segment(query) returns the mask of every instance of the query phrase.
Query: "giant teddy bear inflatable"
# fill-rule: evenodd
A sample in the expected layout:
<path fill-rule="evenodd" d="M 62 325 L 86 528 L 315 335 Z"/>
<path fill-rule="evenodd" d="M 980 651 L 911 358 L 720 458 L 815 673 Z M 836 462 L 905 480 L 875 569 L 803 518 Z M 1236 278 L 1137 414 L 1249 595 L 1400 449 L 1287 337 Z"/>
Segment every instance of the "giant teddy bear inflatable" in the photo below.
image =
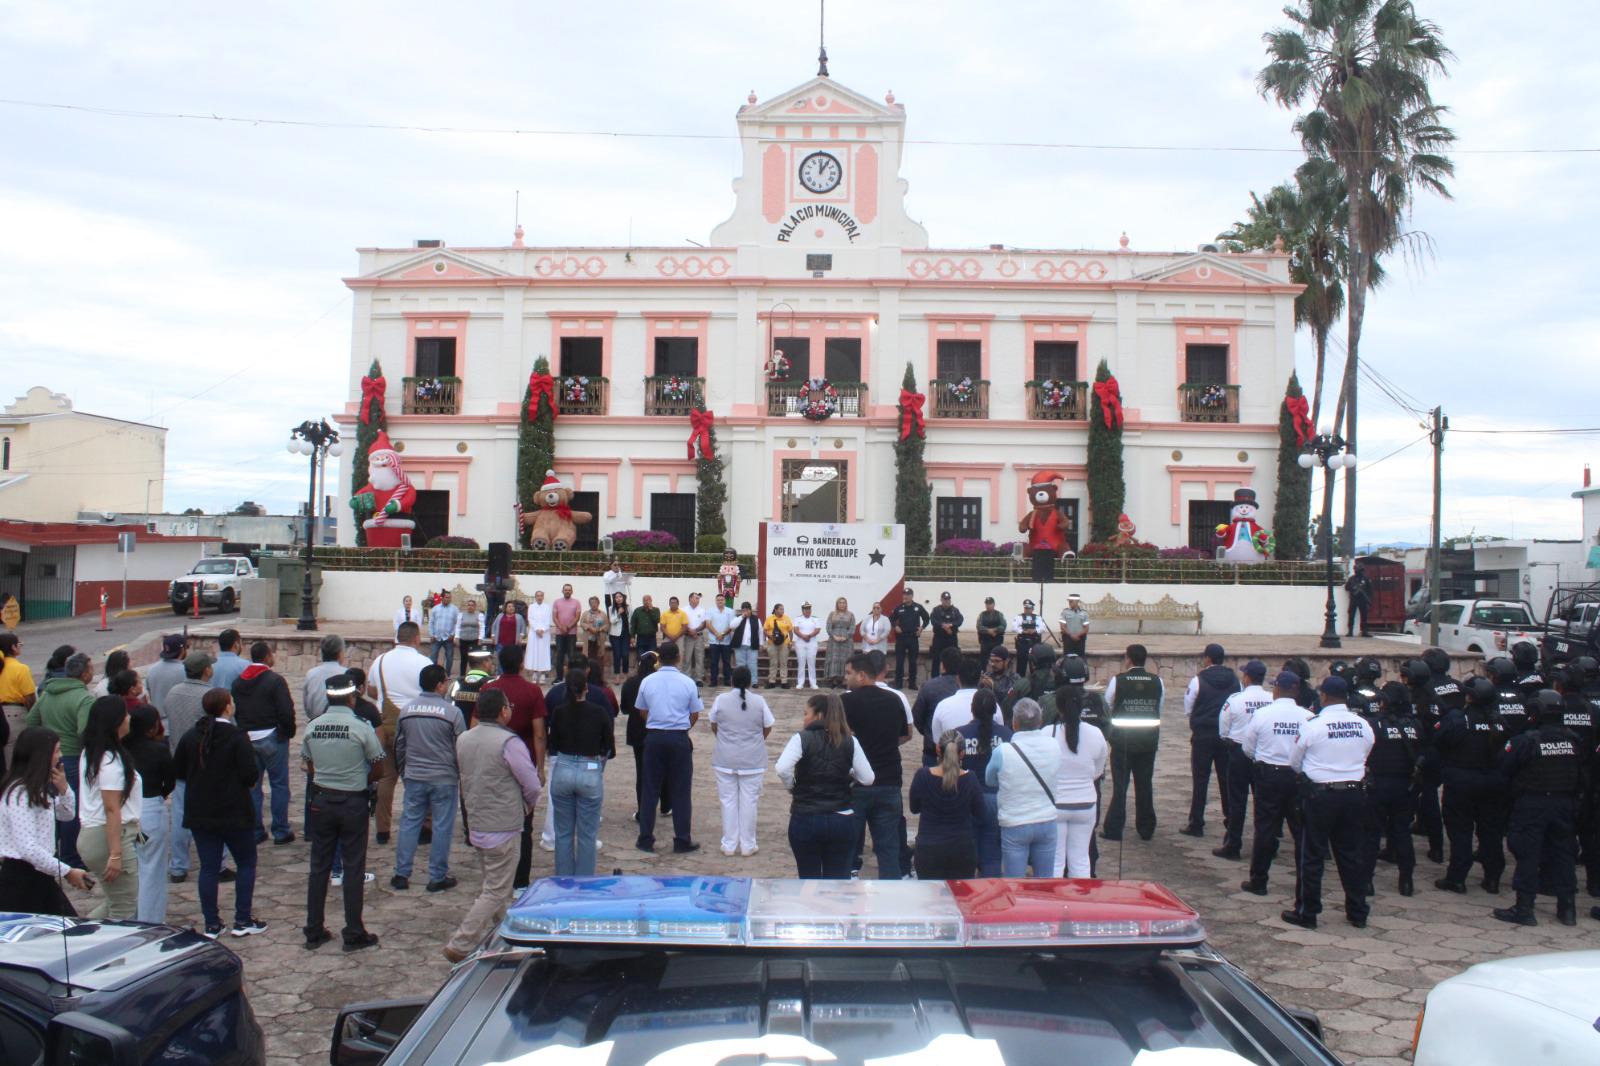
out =
<path fill-rule="evenodd" d="M 1028 534 L 1028 547 L 1032 562 L 1032 577 L 1034 581 L 1046 582 L 1055 580 L 1055 564 L 1058 557 L 1073 555 L 1068 547 L 1071 524 L 1069 516 L 1058 504 L 1058 483 L 1063 475 L 1053 471 L 1041 471 L 1032 477 L 1028 490 L 1028 498 L 1032 509 L 1018 523 L 1019 532 Z"/>
<path fill-rule="evenodd" d="M 573 490 L 563 486 L 552 469 L 547 475 L 533 502 L 535 509 L 531 516 L 526 511 L 519 514 L 519 526 L 529 534 L 529 547 L 535 550 L 569 551 L 576 539 L 577 526 L 594 520 L 589 512 L 575 511 L 570 506 Z"/>

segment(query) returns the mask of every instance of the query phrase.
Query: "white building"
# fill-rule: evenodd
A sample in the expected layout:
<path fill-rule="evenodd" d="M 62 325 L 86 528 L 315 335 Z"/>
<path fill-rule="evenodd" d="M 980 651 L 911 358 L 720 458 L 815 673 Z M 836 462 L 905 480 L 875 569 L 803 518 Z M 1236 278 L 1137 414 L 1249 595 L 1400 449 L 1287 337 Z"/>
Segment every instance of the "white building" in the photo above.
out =
<path fill-rule="evenodd" d="M 582 535 L 649 527 L 693 535 L 694 464 L 685 459 L 692 391 L 702 389 L 728 466 L 730 543 L 752 551 L 760 520 L 892 521 L 897 402 L 907 362 L 927 400 L 927 464 L 935 500 L 935 536 L 1015 540 L 1028 478 L 1045 469 L 1065 475 L 1062 498 L 1079 510 L 1078 530 L 1087 531 L 1087 386 L 1102 359 L 1121 383 L 1129 514 L 1143 540 L 1208 547 L 1237 487 L 1254 486 L 1269 524 L 1274 496 L 1278 413 L 1293 363 L 1293 296 L 1285 255 L 1133 251 L 1125 236 L 1114 250 L 930 247 L 926 231 L 908 215 L 902 169 L 906 111 L 891 95 L 877 103 L 823 76 L 762 103 L 752 94 L 736 115 L 744 156 L 733 210 L 704 247 L 524 247 L 520 232 L 510 246 L 361 249 L 358 275 L 345 279 L 356 300 L 344 430 L 353 430 L 362 376 L 377 358 L 388 380 L 388 429 L 418 490 L 419 540 L 445 531 L 486 541 L 512 539 L 518 410 L 536 358 L 545 354 L 557 379 L 589 378 L 583 399 L 562 398 L 556 426 L 557 471 L 582 494 L 574 506 L 598 514 Z M 840 395 L 838 413 L 818 423 L 796 411 L 801 382 L 826 376 Z M 769 383 L 763 369 L 775 346 L 792 362 L 789 382 Z M 1068 382 L 1053 407 L 1037 380 Z M 350 543 L 355 524 L 340 521 L 340 541 Z"/>
<path fill-rule="evenodd" d="M 47 522 L 71 522 L 81 513 L 161 508 L 166 428 L 77 411 L 68 396 L 36 385 L 0 411 L 0 518 Z"/>

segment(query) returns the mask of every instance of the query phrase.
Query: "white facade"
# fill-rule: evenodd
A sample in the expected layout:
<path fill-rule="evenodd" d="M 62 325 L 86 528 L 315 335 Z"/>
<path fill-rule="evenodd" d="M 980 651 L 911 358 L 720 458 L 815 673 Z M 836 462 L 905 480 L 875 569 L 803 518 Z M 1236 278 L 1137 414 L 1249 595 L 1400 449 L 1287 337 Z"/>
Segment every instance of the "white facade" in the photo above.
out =
<path fill-rule="evenodd" d="M 1536 619 L 1544 620 L 1551 596 L 1557 584 L 1567 584 L 1589 580 L 1584 569 L 1588 547 L 1582 542 L 1569 540 L 1519 540 L 1488 542 L 1474 546 L 1474 567 L 1479 573 L 1496 575 L 1494 579 L 1480 578 L 1479 589 L 1486 591 L 1491 584 L 1497 589 L 1491 594 L 1505 599 L 1522 600 L 1528 603 Z"/>
<path fill-rule="evenodd" d="M 43 522 L 73 522 L 81 512 L 137 510 L 146 506 L 160 508 L 162 497 L 166 428 L 74 411 L 70 397 L 36 385 L 0 411 L 0 517 Z"/>
<path fill-rule="evenodd" d="M 1284 254 L 930 248 L 925 231 L 907 215 L 901 161 L 906 112 L 819 78 L 762 104 L 753 97 L 737 114 L 744 164 L 731 217 L 713 230 L 710 246 L 525 248 L 520 235 L 509 247 L 362 249 L 357 273 L 348 399 L 339 423 L 353 431 L 363 375 L 377 358 L 387 379 L 388 429 L 424 502 L 434 532 L 512 541 L 518 414 L 536 358 L 547 355 L 555 376 L 602 375 L 609 388 L 586 406 L 564 402 L 555 429 L 557 472 L 578 490 L 595 493 L 596 532 L 672 526 L 695 489 L 686 408 L 663 395 L 659 378 L 674 373 L 701 380 L 727 466 L 730 544 L 752 552 L 760 520 L 892 521 L 898 395 L 908 362 L 927 401 L 927 463 L 936 503 L 935 540 L 952 535 L 1014 540 L 1029 477 L 1052 468 L 1065 476 L 1062 499 L 1079 501 L 1078 540 L 1087 540 L 1087 394 L 1076 385 L 1065 408 L 1043 406 L 1032 380 L 1091 381 L 1101 359 L 1121 383 L 1128 512 L 1142 538 L 1167 547 L 1204 540 L 1239 486 L 1257 490 L 1264 524 L 1272 522 L 1279 408 L 1293 365 L 1293 298 Z M 792 412 L 796 382 L 769 386 L 763 366 L 775 345 L 840 387 L 842 410 L 819 423 Z M 971 401 L 960 401 L 945 383 L 966 377 L 976 382 Z M 340 540 L 350 543 L 354 524 L 340 521 Z"/>

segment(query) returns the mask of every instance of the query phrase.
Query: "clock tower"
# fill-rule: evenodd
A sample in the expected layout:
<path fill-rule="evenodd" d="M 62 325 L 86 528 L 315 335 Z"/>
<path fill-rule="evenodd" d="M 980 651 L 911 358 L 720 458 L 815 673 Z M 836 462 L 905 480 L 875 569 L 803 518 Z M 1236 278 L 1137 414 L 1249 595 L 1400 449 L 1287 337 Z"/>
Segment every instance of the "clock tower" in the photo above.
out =
<path fill-rule="evenodd" d="M 908 185 L 899 175 L 905 130 L 905 109 L 889 94 L 881 105 L 824 77 L 820 76 L 769 101 L 758 103 L 753 93 L 737 115 L 744 171 L 734 183 L 736 203 L 732 216 L 712 231 L 712 244 L 739 250 L 741 272 L 776 276 L 808 274 L 807 253 L 832 255 L 830 270 L 842 275 L 899 272 L 899 250 L 928 246 L 926 230 L 906 215 L 904 202 Z"/>

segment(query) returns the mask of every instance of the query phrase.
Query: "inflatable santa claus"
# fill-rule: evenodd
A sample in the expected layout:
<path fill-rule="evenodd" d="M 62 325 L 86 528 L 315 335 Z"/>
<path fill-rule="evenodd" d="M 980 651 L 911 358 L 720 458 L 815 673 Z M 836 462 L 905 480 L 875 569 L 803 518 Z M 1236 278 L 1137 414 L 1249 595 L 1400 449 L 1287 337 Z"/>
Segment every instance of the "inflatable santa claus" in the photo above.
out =
<path fill-rule="evenodd" d="M 415 529 L 411 513 L 417 494 L 404 473 L 399 454 L 393 447 L 385 431 L 380 431 L 368 453 L 368 483 L 356 492 L 349 503 L 366 534 L 366 542 L 369 547 L 397 548 L 401 546 L 401 537 Z"/>
<path fill-rule="evenodd" d="M 1252 488 L 1240 488 L 1235 490 L 1229 523 L 1217 526 L 1217 540 L 1225 560 L 1244 563 L 1264 563 L 1271 542 L 1271 534 L 1260 526 L 1255 518 L 1258 508 L 1256 493 Z"/>

